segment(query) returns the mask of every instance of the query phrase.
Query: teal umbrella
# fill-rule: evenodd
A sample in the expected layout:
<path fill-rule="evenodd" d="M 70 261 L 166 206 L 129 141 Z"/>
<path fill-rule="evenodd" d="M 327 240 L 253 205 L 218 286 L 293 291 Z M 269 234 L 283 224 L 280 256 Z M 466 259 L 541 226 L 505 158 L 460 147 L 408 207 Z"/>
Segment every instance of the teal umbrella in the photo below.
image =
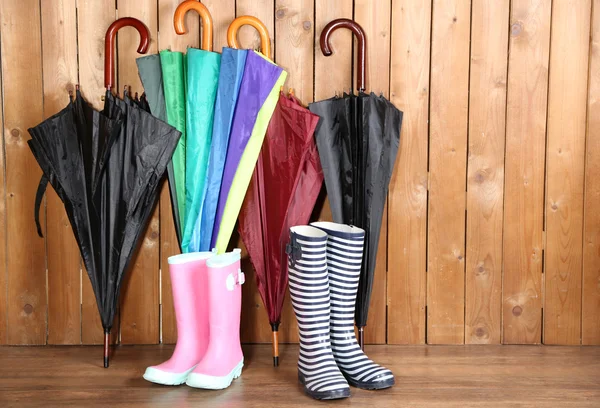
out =
<path fill-rule="evenodd" d="M 206 178 L 212 135 L 213 115 L 221 61 L 221 55 L 212 51 L 212 17 L 204 5 L 194 0 L 186 0 L 177 7 L 174 17 L 174 24 L 177 34 L 182 35 L 186 33 L 184 21 L 185 14 L 190 10 L 196 10 L 202 19 L 203 28 L 202 49 L 188 48 L 187 53 L 164 50 L 158 55 L 138 58 L 138 70 L 148 98 L 152 113 L 172 125 L 182 133 L 181 137 L 168 172 L 175 224 L 181 250 L 185 253 L 198 251 L 200 243 L 191 242 L 192 231 L 195 223 L 201 213 L 206 187 Z"/>

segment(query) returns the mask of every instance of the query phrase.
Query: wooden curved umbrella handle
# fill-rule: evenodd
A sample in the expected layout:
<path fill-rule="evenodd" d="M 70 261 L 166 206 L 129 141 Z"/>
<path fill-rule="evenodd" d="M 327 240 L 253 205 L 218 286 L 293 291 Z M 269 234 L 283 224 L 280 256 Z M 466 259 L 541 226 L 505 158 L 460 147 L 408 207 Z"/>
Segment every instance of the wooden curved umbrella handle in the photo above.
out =
<path fill-rule="evenodd" d="M 148 28 L 140 20 L 130 17 L 124 17 L 113 22 L 108 29 L 105 36 L 105 62 L 104 66 L 105 76 L 105 87 L 110 90 L 115 85 L 114 76 L 114 48 L 115 38 L 117 31 L 126 26 L 132 26 L 137 30 L 140 36 L 140 41 L 137 52 L 144 55 L 148 50 L 150 41 L 150 34 Z"/>
<path fill-rule="evenodd" d="M 332 55 L 332 51 L 330 43 L 330 37 L 333 32 L 341 28 L 346 28 L 352 31 L 356 36 L 358 41 L 357 64 L 357 87 L 360 92 L 364 91 L 366 86 L 365 79 L 366 57 L 366 51 L 367 47 L 366 40 L 366 35 L 362 27 L 354 21 L 349 19 L 336 19 L 327 24 L 323 30 L 320 37 L 320 46 L 323 53 L 326 57 Z"/>
<path fill-rule="evenodd" d="M 270 39 L 268 30 L 264 23 L 257 18 L 252 16 L 241 16 L 237 18 L 229 25 L 227 33 L 227 39 L 229 47 L 237 49 L 241 48 L 237 39 L 237 34 L 240 28 L 245 25 L 249 25 L 255 28 L 259 33 L 261 41 L 261 51 L 267 58 L 271 57 Z"/>
<path fill-rule="evenodd" d="M 194 0 L 186 0 L 179 5 L 176 9 L 173 20 L 175 30 L 178 35 L 184 35 L 187 31 L 185 25 L 185 16 L 188 11 L 195 10 L 200 16 L 202 23 L 202 34 L 201 49 L 208 51 L 213 51 L 213 22 L 212 17 L 207 7 L 198 1 Z"/>

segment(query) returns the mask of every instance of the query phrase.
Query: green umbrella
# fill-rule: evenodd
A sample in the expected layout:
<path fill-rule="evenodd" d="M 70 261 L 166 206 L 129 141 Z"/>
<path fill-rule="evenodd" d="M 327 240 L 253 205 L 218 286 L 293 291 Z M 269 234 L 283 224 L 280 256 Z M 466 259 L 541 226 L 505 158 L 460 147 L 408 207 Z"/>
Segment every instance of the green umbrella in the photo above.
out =
<path fill-rule="evenodd" d="M 203 28 L 202 49 L 188 48 L 187 54 L 163 49 L 159 54 L 138 59 L 138 70 L 148 97 L 152 113 L 172 125 L 182 133 L 168 173 L 175 223 L 180 246 L 182 252 L 198 251 L 198 245 L 191 238 L 194 225 L 201 212 L 205 186 L 207 165 L 210 149 L 214 107 L 220 67 L 220 54 L 212 52 L 212 18 L 205 6 L 194 0 L 187 0 L 180 4 L 175 12 L 174 23 L 177 34 L 182 35 L 186 33 L 184 22 L 185 14 L 190 10 L 197 10 L 202 20 Z"/>

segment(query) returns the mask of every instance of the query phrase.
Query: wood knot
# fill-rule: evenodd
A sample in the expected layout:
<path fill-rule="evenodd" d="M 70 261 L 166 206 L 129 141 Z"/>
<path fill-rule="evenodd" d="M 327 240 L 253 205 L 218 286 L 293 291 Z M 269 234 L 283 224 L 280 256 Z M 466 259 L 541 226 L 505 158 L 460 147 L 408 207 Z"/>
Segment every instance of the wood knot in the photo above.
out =
<path fill-rule="evenodd" d="M 475 335 L 478 337 L 482 337 L 486 336 L 487 332 L 484 327 L 478 327 L 475 331 Z"/>
<path fill-rule="evenodd" d="M 511 26 L 511 35 L 514 37 L 518 36 L 522 33 L 523 29 L 523 27 L 522 22 L 519 21 L 514 23 Z"/>
<path fill-rule="evenodd" d="M 307 31 L 311 29 L 312 25 L 310 21 L 304 21 L 303 24 L 303 29 Z"/>
<path fill-rule="evenodd" d="M 454 24 L 455 23 L 457 22 L 457 18 L 455 15 L 452 20 Z"/>
<path fill-rule="evenodd" d="M 25 314 L 30 315 L 33 311 L 33 306 L 30 304 L 25 304 L 23 308 Z"/>
<path fill-rule="evenodd" d="M 463 260 L 463 256 L 462 255 L 458 255 L 457 258 L 460 262 L 461 261 Z"/>
<path fill-rule="evenodd" d="M 16 138 L 20 137 L 20 132 L 19 130 L 15 128 L 10 131 L 11 135 L 12 136 Z"/>
<path fill-rule="evenodd" d="M 75 91 L 75 86 L 72 84 L 70 83 L 66 85 L 66 90 L 69 94 L 73 94 Z"/>
<path fill-rule="evenodd" d="M 478 171 L 475 176 L 475 181 L 480 184 L 484 182 L 485 178 L 485 176 L 482 171 Z"/>
<path fill-rule="evenodd" d="M 515 306 L 512 310 L 512 314 L 517 317 L 521 315 L 523 311 L 522 307 L 520 306 Z"/>
<path fill-rule="evenodd" d="M 551 206 L 551 209 L 554 211 L 556 211 L 558 208 L 557 204 L 555 203 L 554 202 Z"/>
<path fill-rule="evenodd" d="M 154 231 L 150 234 L 150 239 L 154 240 L 158 239 L 158 232 Z"/>
<path fill-rule="evenodd" d="M 278 9 L 276 13 L 276 18 L 281 19 L 285 17 L 286 13 L 284 9 Z"/>
<path fill-rule="evenodd" d="M 485 267 L 483 266 L 479 266 L 477 269 L 478 274 L 482 274 L 486 272 Z"/>

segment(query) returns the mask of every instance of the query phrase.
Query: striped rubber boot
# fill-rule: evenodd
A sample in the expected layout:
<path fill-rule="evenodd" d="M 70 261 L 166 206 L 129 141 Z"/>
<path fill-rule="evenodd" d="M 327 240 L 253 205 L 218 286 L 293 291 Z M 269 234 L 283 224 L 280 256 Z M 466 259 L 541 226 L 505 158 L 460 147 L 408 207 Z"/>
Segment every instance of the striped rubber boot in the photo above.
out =
<path fill-rule="evenodd" d="M 348 383 L 340 371 L 333 357 L 330 340 L 330 301 L 326 257 L 327 234 L 320 230 L 309 226 L 297 226 L 290 228 L 290 243 L 287 248 L 288 257 L 289 285 L 292 303 L 298 323 L 300 344 L 298 367 L 298 379 L 303 384 L 306 393 L 316 399 L 335 399 L 349 397 L 350 393 Z"/>
<path fill-rule="evenodd" d="M 328 234 L 327 247 L 327 259 L 331 301 L 331 318 L 330 322 L 331 340 L 334 357 L 341 371 L 351 385 L 363 389 L 381 389 L 391 387 L 395 382 L 393 373 L 389 370 L 376 364 L 365 355 L 356 340 L 354 330 L 354 312 L 361 267 L 364 243 L 364 230 L 356 227 L 328 222 L 317 222 L 310 224 Z"/>

